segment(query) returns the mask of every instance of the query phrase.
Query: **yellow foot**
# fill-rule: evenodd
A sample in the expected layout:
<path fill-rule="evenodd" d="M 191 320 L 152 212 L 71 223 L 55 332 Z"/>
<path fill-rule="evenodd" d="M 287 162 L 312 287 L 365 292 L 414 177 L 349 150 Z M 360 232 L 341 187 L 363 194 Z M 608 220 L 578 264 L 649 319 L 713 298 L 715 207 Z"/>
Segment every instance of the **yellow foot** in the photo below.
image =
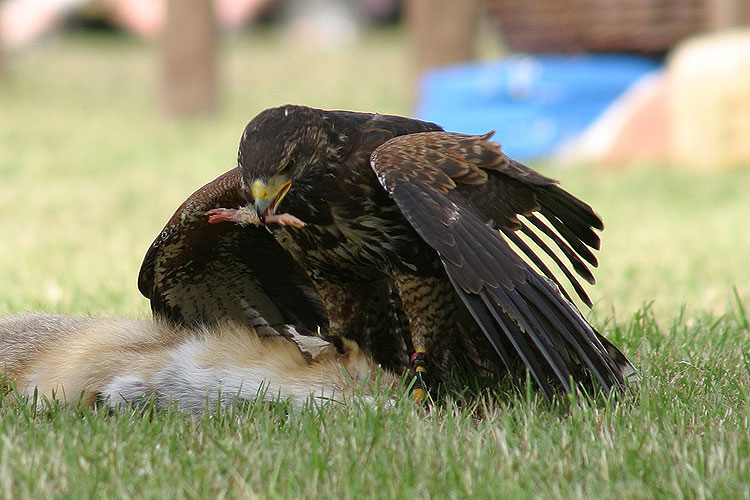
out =
<path fill-rule="evenodd" d="M 427 399 L 427 394 L 425 380 L 424 380 L 427 373 L 426 366 L 427 355 L 423 348 L 418 347 L 415 352 L 411 355 L 410 359 L 415 373 L 414 382 L 411 392 L 412 396 L 416 402 L 421 403 Z"/>
<path fill-rule="evenodd" d="M 425 392 L 422 388 L 414 388 L 411 393 L 411 395 L 417 403 L 421 403 L 424 402 L 427 396 Z"/>

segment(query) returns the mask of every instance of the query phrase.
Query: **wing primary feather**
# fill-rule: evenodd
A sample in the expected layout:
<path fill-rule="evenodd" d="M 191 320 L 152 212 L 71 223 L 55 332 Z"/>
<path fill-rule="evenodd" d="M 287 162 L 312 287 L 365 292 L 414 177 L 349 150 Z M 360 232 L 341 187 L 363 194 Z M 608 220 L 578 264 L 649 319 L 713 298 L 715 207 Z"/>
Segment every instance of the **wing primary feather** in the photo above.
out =
<path fill-rule="evenodd" d="M 495 320 L 495 324 L 499 326 L 514 348 L 547 400 L 551 403 L 553 399 L 554 392 L 549 383 L 546 376 L 546 372 L 538 361 L 536 354 L 528 343 L 524 333 L 519 328 L 507 315 L 501 308 L 497 302 L 495 297 L 491 297 L 486 289 L 481 291 L 479 295 L 490 313 Z"/>
<path fill-rule="evenodd" d="M 532 231 L 523 223 L 521 226 L 521 231 L 525 234 L 552 259 L 566 277 L 578 296 L 588 307 L 592 307 L 593 303 L 573 273 L 569 270 L 565 264 L 554 251 L 552 251 L 549 247 L 537 234 Z"/>
<path fill-rule="evenodd" d="M 555 207 L 555 212 L 559 208 L 560 210 L 569 214 L 588 228 L 594 228 L 598 230 L 603 230 L 604 226 L 602 220 L 593 210 L 589 205 L 580 200 L 561 188 L 556 184 L 552 184 L 544 187 L 546 192 L 544 205 Z M 560 218 L 566 220 L 565 216 Z"/>
<path fill-rule="evenodd" d="M 536 227 L 552 240 L 572 265 L 576 272 L 590 284 L 595 284 L 594 276 L 586 265 L 572 249 L 553 231 L 536 217 L 527 219 Z M 532 237 L 533 232 L 529 227 L 522 224 L 521 230 L 528 236 Z M 542 241 L 537 237 L 534 242 L 538 244 L 537 240 Z M 549 247 L 544 251 L 549 254 Z"/>
<path fill-rule="evenodd" d="M 600 229 L 589 221 L 583 219 L 580 215 L 558 200 L 545 198 L 540 201 L 541 209 L 538 211 L 549 220 L 558 219 L 583 242 L 591 248 L 598 250 L 601 245 L 601 240 L 598 234 L 593 229 Z M 598 226 L 602 225 L 597 217 Z"/>
<path fill-rule="evenodd" d="M 559 353 L 555 351 L 555 346 L 550 342 L 548 330 L 552 330 L 542 326 L 533 313 L 524 299 L 516 293 L 509 291 L 504 294 L 507 300 L 503 302 L 513 307 L 513 312 L 518 318 L 520 325 L 525 332 L 532 340 L 563 387 L 568 392 L 572 392 L 569 381 L 571 374 L 568 365 L 562 358 Z"/>
<path fill-rule="evenodd" d="M 513 348 L 548 401 L 552 402 L 554 392 L 547 380 L 545 371 L 539 363 L 535 354 L 526 341 L 524 333 L 510 320 L 494 298 L 489 295 L 486 289 L 481 290 L 478 294 L 466 293 L 463 289 L 455 280 L 451 271 L 447 268 L 450 281 L 470 313 L 510 373 L 514 373 L 513 364 L 510 355 L 504 346 L 500 333 L 501 331 Z"/>
<path fill-rule="evenodd" d="M 513 231 L 505 229 L 501 229 L 502 232 L 506 237 L 510 241 L 523 252 L 536 267 L 550 279 L 555 283 L 560 291 L 567 299 L 572 301 L 572 299 L 568 293 L 551 270 L 549 268 L 519 236 Z"/>
<path fill-rule="evenodd" d="M 561 221 L 557 218 L 553 216 L 553 220 L 549 221 L 567 243 L 572 247 L 576 254 L 594 267 L 598 266 L 598 260 L 591 250 Z M 534 225 L 554 240 L 559 246 L 557 235 L 541 220 L 533 214 L 525 217 Z"/>
<path fill-rule="evenodd" d="M 550 322 L 550 326 L 559 334 L 561 339 L 570 346 L 559 346 L 564 349 L 572 348 L 578 355 L 585 366 L 603 387 L 606 393 L 610 391 L 614 380 L 611 376 L 611 370 L 603 363 L 595 345 L 587 339 L 586 332 L 579 329 L 573 324 L 559 317 L 559 308 L 549 304 L 545 299 L 545 294 L 541 295 L 533 291 L 533 287 L 527 284 L 527 287 L 519 287 L 519 291 L 537 311 L 539 317 L 543 317 Z"/>
<path fill-rule="evenodd" d="M 559 331 L 565 340 L 580 357 L 586 367 L 608 393 L 614 385 L 620 385 L 623 378 L 604 361 L 602 354 L 605 350 L 603 345 L 599 342 L 592 328 L 587 325 L 583 319 L 571 312 L 572 306 L 565 304 L 559 304 L 559 297 L 541 283 L 524 287 L 519 287 L 526 297 L 539 307 L 541 313 L 549 318 L 556 318 Z M 528 297 L 534 295 L 534 299 Z M 541 292 L 542 297 L 538 297 Z"/>
<path fill-rule="evenodd" d="M 640 376 L 637 370 L 617 347 L 599 333 L 599 332 L 594 331 L 597 339 L 604 347 L 605 351 L 609 354 L 616 369 L 615 372 L 623 382 L 627 382 L 640 380 Z"/>
<path fill-rule="evenodd" d="M 488 313 L 484 304 L 477 294 L 469 294 L 464 291 L 462 287 L 455 282 L 451 274 L 452 273 L 448 273 L 449 278 L 452 283 L 454 288 L 472 316 L 502 361 L 509 373 L 513 373 L 514 368 L 512 359 L 505 346 L 495 326 L 494 320 Z"/>

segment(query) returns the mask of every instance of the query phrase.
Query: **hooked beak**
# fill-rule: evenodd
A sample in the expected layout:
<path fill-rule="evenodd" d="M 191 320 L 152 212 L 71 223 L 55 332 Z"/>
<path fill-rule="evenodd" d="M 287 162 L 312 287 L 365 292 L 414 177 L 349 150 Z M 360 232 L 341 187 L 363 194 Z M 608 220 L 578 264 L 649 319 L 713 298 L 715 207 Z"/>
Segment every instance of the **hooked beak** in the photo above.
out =
<path fill-rule="evenodd" d="M 251 191 L 255 201 L 254 205 L 260 219 L 265 222 L 265 216 L 275 214 L 278 206 L 281 202 L 288 192 L 292 184 L 292 180 L 285 180 L 274 176 L 269 180 L 268 184 L 264 184 L 261 180 L 257 179 L 251 184 Z"/>

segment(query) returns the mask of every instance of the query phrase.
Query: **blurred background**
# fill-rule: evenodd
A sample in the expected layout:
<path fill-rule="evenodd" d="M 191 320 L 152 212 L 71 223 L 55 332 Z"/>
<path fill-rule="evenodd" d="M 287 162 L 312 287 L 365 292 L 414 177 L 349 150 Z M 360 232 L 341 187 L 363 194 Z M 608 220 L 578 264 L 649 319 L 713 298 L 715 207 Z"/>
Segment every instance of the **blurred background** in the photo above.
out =
<path fill-rule="evenodd" d="M 508 154 L 537 167 L 594 206 L 607 224 L 597 286 L 590 291 L 598 304 L 594 313 L 607 317 L 621 310 L 627 315 L 646 306 L 674 316 L 685 310 L 717 313 L 750 301 L 750 231 L 746 228 L 750 202 L 750 3 L 744 0 L 308 0 L 6 0 L 0 3 L 0 308 L 0 313 L 37 309 L 84 313 L 147 314 L 147 303 L 137 295 L 135 280 L 143 253 L 174 210 L 193 191 L 234 165 L 238 140 L 244 125 L 262 109 L 287 103 L 414 116 L 439 123 L 452 132 L 482 133 L 492 129 Z"/>

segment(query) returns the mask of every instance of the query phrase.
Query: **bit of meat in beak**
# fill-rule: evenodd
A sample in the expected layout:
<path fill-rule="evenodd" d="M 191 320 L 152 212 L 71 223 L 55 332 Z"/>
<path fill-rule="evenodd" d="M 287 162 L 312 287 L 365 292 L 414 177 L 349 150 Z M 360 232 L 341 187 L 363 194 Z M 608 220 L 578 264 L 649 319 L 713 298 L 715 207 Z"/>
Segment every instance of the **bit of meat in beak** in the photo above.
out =
<path fill-rule="evenodd" d="M 217 224 L 223 222 L 232 222 L 242 226 L 253 225 L 257 226 L 263 224 L 253 206 L 245 206 L 238 209 L 215 208 L 204 213 L 208 216 L 208 222 L 211 224 Z M 306 226 L 306 223 L 293 215 L 286 213 L 281 214 L 270 214 L 265 217 L 265 224 L 276 224 L 282 226 L 289 226 L 297 228 L 302 228 Z"/>

